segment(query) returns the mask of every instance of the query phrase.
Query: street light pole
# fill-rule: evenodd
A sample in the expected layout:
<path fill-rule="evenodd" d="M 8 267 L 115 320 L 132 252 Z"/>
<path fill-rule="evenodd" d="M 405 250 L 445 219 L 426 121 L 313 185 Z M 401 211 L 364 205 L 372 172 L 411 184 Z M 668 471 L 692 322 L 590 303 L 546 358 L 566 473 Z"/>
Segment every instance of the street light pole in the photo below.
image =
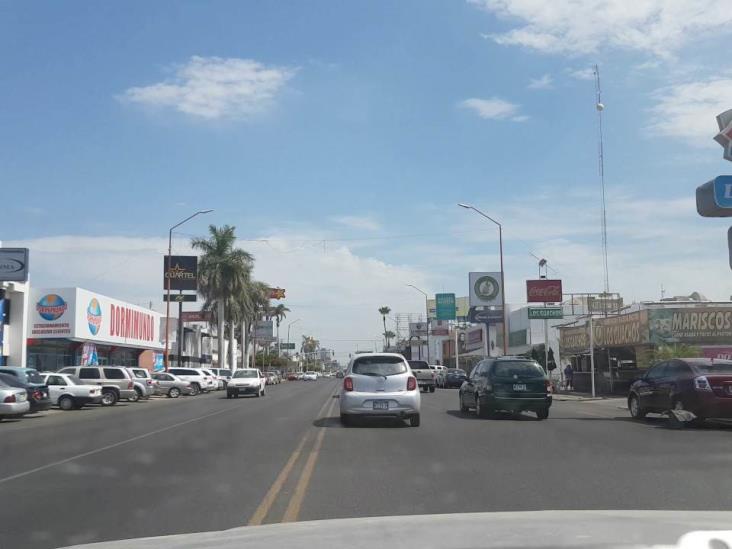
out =
<path fill-rule="evenodd" d="M 460 203 L 457 205 L 466 209 L 470 209 L 497 225 L 499 230 L 500 269 L 501 273 L 501 290 L 503 314 L 503 347 L 504 355 L 508 354 L 508 320 L 506 305 L 505 277 L 503 253 L 502 232 L 502 225 L 497 221 L 486 214 L 477 208 L 468 204 Z"/>
<path fill-rule="evenodd" d="M 170 311 L 170 278 L 166 276 L 166 321 L 165 326 L 166 334 L 165 339 L 164 362 L 165 370 L 169 370 L 169 333 Z M 165 271 L 166 275 L 170 269 L 170 258 L 172 254 L 172 236 L 173 230 L 190 220 L 199 215 L 209 213 L 213 211 L 211 208 L 207 210 L 198 211 L 173 226 L 169 230 L 169 239 L 168 254 L 166 260 L 166 267 Z M 178 343 L 179 351 L 181 346 L 180 334 Z"/>
<path fill-rule="evenodd" d="M 427 362 L 430 363 L 430 352 L 429 329 L 429 311 L 428 298 L 428 294 L 419 288 L 411 284 L 407 284 L 407 286 L 412 288 L 424 295 L 425 299 L 425 310 L 426 316 L 425 318 L 427 326 Z"/>
<path fill-rule="evenodd" d="M 288 351 L 289 351 L 290 335 L 290 326 L 300 321 L 301 319 L 299 318 L 295 320 L 288 323 L 287 336 Z"/>

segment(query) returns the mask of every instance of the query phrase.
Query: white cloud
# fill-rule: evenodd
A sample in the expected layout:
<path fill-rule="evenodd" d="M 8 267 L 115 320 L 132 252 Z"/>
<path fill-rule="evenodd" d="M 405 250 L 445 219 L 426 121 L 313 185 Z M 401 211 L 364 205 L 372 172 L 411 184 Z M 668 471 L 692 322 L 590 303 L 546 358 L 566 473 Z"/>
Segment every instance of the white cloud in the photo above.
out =
<path fill-rule="evenodd" d="M 535 79 L 531 78 L 527 87 L 530 89 L 549 89 L 553 88 L 553 80 L 550 74 L 544 74 L 539 78 Z"/>
<path fill-rule="evenodd" d="M 547 53 L 572 54 L 590 54 L 604 47 L 639 51 L 662 57 L 672 56 L 688 42 L 708 37 L 712 34 L 722 35 L 730 32 L 732 12 L 725 3 L 719 0 L 605 0 L 554 0 L 550 2 L 543 0 L 467 0 L 472 4 L 488 12 L 512 22 L 519 21 L 519 25 L 505 32 L 491 35 L 498 44 L 523 46 Z"/>
<path fill-rule="evenodd" d="M 711 145 L 713 136 L 719 131 L 715 118 L 718 114 L 730 108 L 732 101 L 732 78 L 727 77 L 675 84 L 658 90 L 652 95 L 657 102 L 651 110 L 654 116 L 654 120 L 647 129 L 654 135 L 683 139 L 692 144 L 699 146 Z"/>
<path fill-rule="evenodd" d="M 340 216 L 332 218 L 335 222 L 350 228 L 371 231 L 377 231 L 381 229 L 381 226 L 379 222 L 373 218 L 368 216 Z"/>
<path fill-rule="evenodd" d="M 519 122 L 527 120 L 527 116 L 519 114 L 520 106 L 496 97 L 487 99 L 473 98 L 466 99 L 458 104 L 462 107 L 470 109 L 483 119 L 489 119 L 500 120 L 509 119 Z"/>
<path fill-rule="evenodd" d="M 250 59 L 207 57 L 192 56 L 186 64 L 176 68 L 175 78 L 146 86 L 130 88 L 123 93 L 122 100 L 158 108 L 171 108 L 188 115 L 209 120 L 233 118 L 238 119 L 247 118 L 267 110 L 272 104 L 275 98 L 295 72 L 294 68 L 267 66 Z"/>
<path fill-rule="evenodd" d="M 566 71 L 569 76 L 576 79 L 581 80 L 593 80 L 595 77 L 594 69 L 591 66 L 586 68 L 576 69 L 567 69 Z"/>

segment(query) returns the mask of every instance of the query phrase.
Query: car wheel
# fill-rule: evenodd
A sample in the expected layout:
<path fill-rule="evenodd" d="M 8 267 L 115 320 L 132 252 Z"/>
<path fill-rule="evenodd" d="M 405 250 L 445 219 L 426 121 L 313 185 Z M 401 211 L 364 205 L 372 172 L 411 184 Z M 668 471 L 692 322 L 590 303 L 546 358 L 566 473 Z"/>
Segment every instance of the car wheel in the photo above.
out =
<path fill-rule="evenodd" d="M 142 391 L 137 387 L 135 387 L 135 391 L 138 397 L 138 400 L 144 398 L 144 395 Z"/>
<path fill-rule="evenodd" d="M 419 427 L 420 425 L 421 419 L 420 414 L 415 414 L 411 416 L 410 415 L 409 422 L 411 427 Z"/>
<path fill-rule="evenodd" d="M 352 425 L 352 419 L 349 415 L 345 414 L 340 414 L 340 420 L 341 424 L 345 427 L 348 427 Z"/>
<path fill-rule="evenodd" d="M 628 400 L 628 406 L 630 414 L 633 419 L 643 419 L 646 415 L 646 410 L 641 407 L 640 400 L 638 396 L 632 393 Z"/>
<path fill-rule="evenodd" d="M 173 398 L 177 398 L 179 397 L 181 393 L 180 389 L 176 387 L 172 387 L 168 392 L 168 397 Z"/>
<path fill-rule="evenodd" d="M 229 391 L 227 391 L 227 399 L 231 399 L 233 396 L 233 394 Z"/>
<path fill-rule="evenodd" d="M 430 393 L 434 393 L 435 391 L 435 386 L 433 385 L 434 386 L 430 386 L 429 391 Z"/>
<path fill-rule="evenodd" d="M 111 390 L 103 391 L 102 396 L 101 402 L 102 406 L 111 406 L 117 403 L 118 399 L 117 393 Z"/>
<path fill-rule="evenodd" d="M 191 390 L 191 395 L 194 396 L 200 394 L 200 385 L 196 384 L 198 383 L 193 383 L 191 386 L 192 392 Z"/>
<path fill-rule="evenodd" d="M 538 420 L 543 420 L 548 418 L 549 414 L 549 408 L 546 408 L 536 411 L 536 415 Z"/>
<path fill-rule="evenodd" d="M 58 405 L 61 410 L 67 411 L 72 410 L 75 406 L 73 397 L 68 396 L 62 396 L 58 401 Z"/>
<path fill-rule="evenodd" d="M 488 410 L 483 406 L 481 405 L 479 396 L 476 393 L 475 398 L 475 408 L 476 416 L 480 418 L 486 418 L 490 415 Z"/>
<path fill-rule="evenodd" d="M 140 397 L 137 391 L 137 389 L 135 389 L 135 390 L 132 397 L 131 395 L 127 400 L 130 402 L 136 402 L 138 401 Z"/>
<path fill-rule="evenodd" d="M 263 387 L 261 394 L 262 398 L 263 397 L 266 395 L 266 391 Z"/>
<path fill-rule="evenodd" d="M 459 397 L 459 403 L 460 412 L 463 414 L 468 414 L 469 410 L 469 408 L 468 407 L 464 405 L 462 395 L 462 393 Z"/>

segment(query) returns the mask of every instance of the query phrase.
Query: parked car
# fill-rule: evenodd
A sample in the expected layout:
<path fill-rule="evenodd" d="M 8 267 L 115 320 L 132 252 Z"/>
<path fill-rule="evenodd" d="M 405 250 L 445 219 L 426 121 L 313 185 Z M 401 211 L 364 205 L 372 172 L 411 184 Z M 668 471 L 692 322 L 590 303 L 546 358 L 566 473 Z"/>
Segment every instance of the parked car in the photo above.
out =
<path fill-rule="evenodd" d="M 313 371 L 308 371 L 303 374 L 303 375 L 302 379 L 306 381 L 317 381 L 318 379 L 317 373 Z"/>
<path fill-rule="evenodd" d="M 391 353 L 363 353 L 353 358 L 348 366 L 340 393 L 340 419 L 344 426 L 350 425 L 353 419 L 362 416 L 384 416 L 408 419 L 411 426 L 418 427 L 420 423 L 421 398 L 417 380 L 411 371 L 409 365 L 402 355 Z"/>
<path fill-rule="evenodd" d="M 210 384 L 209 379 L 209 375 L 205 374 L 202 370 L 193 368 L 181 368 L 176 367 L 172 368 L 169 368 L 168 373 L 171 373 L 183 380 L 191 382 L 193 390 L 193 395 L 196 395 L 200 393 L 209 391 Z"/>
<path fill-rule="evenodd" d="M 430 367 L 426 361 L 418 360 L 409 360 L 408 362 L 413 375 L 416 377 L 420 390 L 423 390 L 431 392 L 435 392 L 435 372 Z"/>
<path fill-rule="evenodd" d="M 231 377 L 232 373 L 230 369 L 214 368 L 209 368 L 208 370 L 214 373 L 219 381 L 220 389 L 226 389 L 227 384 Z"/>
<path fill-rule="evenodd" d="M 37 374 L 30 376 L 31 382 L 22 381 L 19 377 L 5 373 L 0 373 L 0 380 L 6 385 L 25 390 L 27 395 L 27 399 L 30 406 L 29 413 L 33 413 L 48 410 L 52 404 L 48 394 L 48 389 L 41 376 Z"/>
<path fill-rule="evenodd" d="M 53 405 L 56 405 L 63 410 L 79 409 L 88 404 L 99 404 L 102 400 L 102 394 L 101 387 L 91 384 L 87 384 L 75 376 L 69 374 L 53 373 L 44 373 L 41 374 L 48 388 L 50 398 Z"/>
<path fill-rule="evenodd" d="M 344 378 L 344 374 L 345 375 L 343 371 L 339 370 L 335 375 L 336 378 L 340 379 Z"/>
<path fill-rule="evenodd" d="M 509 411 L 514 412 L 529 411 L 534 412 L 539 420 L 547 419 L 552 401 L 551 385 L 540 365 L 534 361 L 518 357 L 499 357 L 482 360 L 477 364 L 459 390 L 460 411 L 466 413 L 473 407 L 478 417 L 487 417 L 498 411 Z"/>
<path fill-rule="evenodd" d="M 445 388 L 461 387 L 463 383 L 468 378 L 467 374 L 464 370 L 452 368 L 448 369 L 444 375 L 442 387 Z"/>
<path fill-rule="evenodd" d="M 30 411 L 30 405 L 26 390 L 15 386 L 7 384 L 0 380 L 0 420 L 7 418 L 19 417 Z"/>
<path fill-rule="evenodd" d="M 0 366 L 0 373 L 10 375 L 30 385 L 34 385 L 43 386 L 45 383 L 37 370 L 33 368 L 29 368 L 8 366 Z"/>
<path fill-rule="evenodd" d="M 274 385 L 278 383 L 277 377 L 275 373 L 271 372 L 266 372 L 264 373 L 265 381 L 266 385 Z"/>
<path fill-rule="evenodd" d="M 293 372 L 292 372 L 287 375 L 287 380 L 290 381 L 294 381 L 298 379 L 298 374 Z"/>
<path fill-rule="evenodd" d="M 237 397 L 241 394 L 253 394 L 258 397 L 265 396 L 265 389 L 266 381 L 259 369 L 249 368 L 244 368 L 235 371 L 227 387 L 227 398 Z"/>
<path fill-rule="evenodd" d="M 119 400 L 124 399 L 133 402 L 137 401 L 139 397 L 134 388 L 134 381 L 131 373 L 125 367 L 103 366 L 74 366 L 62 368 L 58 373 L 63 374 L 70 374 L 75 376 L 85 383 L 101 386 L 102 398 L 101 404 L 104 406 L 110 406 L 116 404 Z"/>
<path fill-rule="evenodd" d="M 665 412 L 672 409 L 689 411 L 697 417 L 696 421 L 700 422 L 707 418 L 732 418 L 732 361 L 702 358 L 686 358 L 663 361 L 651 367 L 642 377 L 631 385 L 628 398 L 628 407 L 632 418 L 640 419 L 650 412 Z"/>
<path fill-rule="evenodd" d="M 160 372 L 152 374 L 152 377 L 156 384 L 156 394 L 161 395 L 165 395 L 171 398 L 178 398 L 181 394 L 186 395 L 190 395 L 194 394 L 194 390 L 191 381 L 186 381 L 169 372 Z"/>
<path fill-rule="evenodd" d="M 154 382 L 150 372 L 144 368 L 137 368 L 133 367 L 128 369 L 132 374 L 136 392 L 137 392 L 139 398 L 149 399 L 155 392 Z"/>

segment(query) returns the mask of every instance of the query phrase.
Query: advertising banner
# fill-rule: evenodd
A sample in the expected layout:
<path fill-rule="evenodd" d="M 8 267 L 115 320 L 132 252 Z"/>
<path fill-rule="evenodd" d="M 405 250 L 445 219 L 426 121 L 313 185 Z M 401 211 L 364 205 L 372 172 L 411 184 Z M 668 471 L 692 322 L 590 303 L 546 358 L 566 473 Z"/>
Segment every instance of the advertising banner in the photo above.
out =
<path fill-rule="evenodd" d="M 563 311 L 562 307 L 528 307 L 528 319 L 563 319 Z"/>
<path fill-rule="evenodd" d="M 436 311 L 436 320 L 455 320 L 456 316 L 456 297 L 454 293 L 443 293 L 435 295 Z"/>
<path fill-rule="evenodd" d="M 181 313 L 181 318 L 184 323 L 199 322 L 211 322 L 213 318 L 213 315 L 211 311 L 185 311 Z"/>
<path fill-rule="evenodd" d="M 163 316 L 154 311 L 79 288 L 60 288 L 56 289 L 35 290 L 32 295 L 29 318 L 29 338 L 66 338 L 103 344 L 110 344 L 151 349 L 161 349 L 160 334 L 160 320 Z"/>
<path fill-rule="evenodd" d="M 430 323 L 430 331 L 431 335 L 438 336 L 445 336 L 449 335 L 449 325 L 448 321 L 442 320 L 431 320 Z"/>
<path fill-rule="evenodd" d="M 426 337 L 428 334 L 428 323 L 424 322 L 409 322 L 409 333 L 410 337 Z"/>
<path fill-rule="evenodd" d="M 527 294 L 527 302 L 530 303 L 540 302 L 559 303 L 562 301 L 562 281 L 560 280 L 539 279 L 539 280 L 526 280 Z"/>
<path fill-rule="evenodd" d="M 728 344 L 732 342 L 732 307 L 715 307 L 706 307 L 680 308 L 668 309 L 657 309 L 648 311 L 651 343 L 660 344 L 684 343 L 689 344 Z"/>
<path fill-rule="evenodd" d="M 469 329 L 465 331 L 463 341 L 462 339 L 464 353 L 483 348 L 484 344 L 484 340 L 483 335 L 484 329 L 482 326 Z"/>
<path fill-rule="evenodd" d="M 0 248 L 0 281 L 28 282 L 29 248 Z"/>
<path fill-rule="evenodd" d="M 502 305 L 502 290 L 500 282 L 501 276 L 501 272 L 469 272 L 469 299 L 471 307 Z"/>
<path fill-rule="evenodd" d="M 273 339 L 273 321 L 268 321 L 256 321 L 254 328 L 254 337 L 258 340 L 266 340 Z"/>
<path fill-rule="evenodd" d="M 163 288 L 167 290 L 169 281 L 171 290 L 190 290 L 197 291 L 198 287 L 197 280 L 197 256 L 179 256 L 165 256 L 163 268 L 164 274 Z"/>
<path fill-rule="evenodd" d="M 713 347 L 701 347 L 702 355 L 706 358 L 715 359 L 732 360 L 732 347 L 728 346 L 717 346 Z"/>
<path fill-rule="evenodd" d="M 588 313 L 613 313 L 618 311 L 623 308 L 623 298 L 608 298 L 588 297 L 587 299 Z"/>
<path fill-rule="evenodd" d="M 583 326 L 569 327 L 563 327 L 559 328 L 560 338 L 560 352 L 563 354 L 569 354 L 580 353 L 588 350 L 590 345 L 589 336 L 589 330 L 587 325 L 581 325 Z"/>
<path fill-rule="evenodd" d="M 643 310 L 628 314 L 593 320 L 594 340 L 595 347 L 608 347 L 633 346 L 648 343 L 648 311 Z"/>

